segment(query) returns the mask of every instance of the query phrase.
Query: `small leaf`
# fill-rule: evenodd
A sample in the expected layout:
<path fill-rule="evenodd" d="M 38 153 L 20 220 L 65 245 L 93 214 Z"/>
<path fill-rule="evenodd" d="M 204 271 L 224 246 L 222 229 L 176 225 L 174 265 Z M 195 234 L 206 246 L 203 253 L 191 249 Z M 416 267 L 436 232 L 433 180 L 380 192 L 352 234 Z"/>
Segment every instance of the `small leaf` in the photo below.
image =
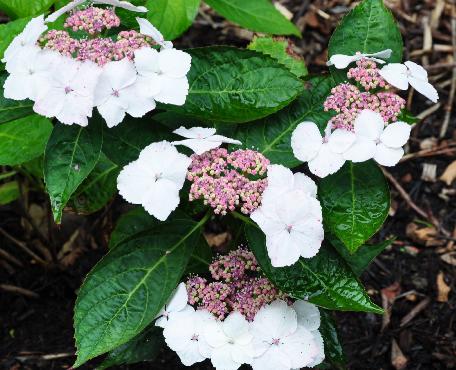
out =
<path fill-rule="evenodd" d="M 280 35 L 292 35 L 301 36 L 300 32 L 296 26 L 288 20 L 275 8 L 270 0 L 204 0 L 210 6 L 218 13 L 229 20 L 253 31 L 257 32 Z"/>
<path fill-rule="evenodd" d="M 252 42 L 248 45 L 248 49 L 263 53 L 270 56 L 288 68 L 292 73 L 301 78 L 309 74 L 304 60 L 304 59 L 295 53 L 292 49 L 292 45 L 290 41 L 284 38 L 262 37 L 255 37 Z"/>
<path fill-rule="evenodd" d="M 76 304 L 74 321 L 77 352 L 77 360 L 74 367 L 78 367 L 90 359 L 109 351 L 129 341 L 149 325 L 169 298 L 183 274 L 191 255 L 196 241 L 200 235 L 202 226 L 206 222 L 207 217 L 197 223 L 177 211 L 171 218 L 148 230 L 131 236 L 112 249 L 95 267 L 89 274 L 80 290 Z"/>
<path fill-rule="evenodd" d="M 56 0 L 0 0 L 0 10 L 4 12 L 9 16 L 13 18 L 19 18 L 39 15 L 43 13 L 51 7 Z"/>
<path fill-rule="evenodd" d="M 41 155 L 44 151 L 48 140 L 52 131 L 52 123 L 46 118 L 35 114 L 6 123 L 0 124 L 0 165 L 17 165 L 31 160 Z"/>
<path fill-rule="evenodd" d="M 340 369 L 345 369 L 346 363 L 345 355 L 341 344 L 339 339 L 335 322 L 331 316 L 331 312 L 320 308 L 321 318 L 321 324 L 319 330 L 322 335 L 324 341 L 325 353 L 325 361 L 330 362 L 335 368 Z"/>
<path fill-rule="evenodd" d="M 263 272 L 273 284 L 296 299 L 307 299 L 312 303 L 327 309 L 346 311 L 360 311 L 378 313 L 383 314 L 383 310 L 372 302 L 357 278 L 341 258 L 327 245 L 323 245 L 316 257 L 309 259 L 300 258 L 298 262 L 291 266 L 280 268 L 272 267 L 265 245 L 265 235 L 256 225 L 248 224 L 245 226 L 247 240 L 259 263 Z"/>
<path fill-rule="evenodd" d="M 0 184 L 0 205 L 5 205 L 14 201 L 20 197 L 20 192 L 19 185 L 17 181 L 11 181 L 11 182 Z"/>
<path fill-rule="evenodd" d="M 46 189 L 49 194 L 51 202 L 51 206 L 55 221 L 60 224 L 62 216 L 63 210 L 71 196 L 92 171 L 97 163 L 100 156 L 103 140 L 103 133 L 100 119 L 95 119 L 90 121 L 88 127 L 72 126 L 68 126 L 61 124 L 57 124 L 53 130 L 45 151 L 44 164 L 44 177 L 46 185 Z"/>
<path fill-rule="evenodd" d="M 388 214 L 390 203 L 390 197 L 388 185 L 382 172 L 374 161 L 359 163 L 348 162 L 335 174 L 322 179 L 319 184 L 319 197 L 323 210 L 323 217 L 326 228 L 341 240 L 350 253 L 355 252 L 380 229 Z"/>
<path fill-rule="evenodd" d="M 242 123 L 267 116 L 283 108 L 296 98 L 303 89 L 303 83 L 284 66 L 268 56 L 257 52 L 229 47 L 206 47 L 187 50 L 192 56 L 192 67 L 188 75 L 190 86 L 189 93 L 185 105 L 181 107 L 167 107 L 168 109 L 199 118 L 212 121 L 235 123 Z"/>
<path fill-rule="evenodd" d="M 4 91 L 3 87 L 7 77 L 7 73 L 2 73 L 0 76 L 0 123 L 7 122 L 33 114 L 33 102 L 28 100 L 22 101 L 18 101 L 4 98 Z"/>
<path fill-rule="evenodd" d="M 291 137 L 294 130 L 298 124 L 304 121 L 313 121 L 323 130 L 333 113 L 324 112 L 323 103 L 334 85 L 332 78 L 325 76 L 312 78 L 305 83 L 306 87 L 304 91 L 294 102 L 284 109 L 264 119 L 244 125 L 240 125 L 235 138 L 240 140 L 245 148 L 254 148 L 266 156 L 272 163 L 279 164 L 289 167 L 295 167 L 302 163 L 294 157 L 291 147 Z"/>

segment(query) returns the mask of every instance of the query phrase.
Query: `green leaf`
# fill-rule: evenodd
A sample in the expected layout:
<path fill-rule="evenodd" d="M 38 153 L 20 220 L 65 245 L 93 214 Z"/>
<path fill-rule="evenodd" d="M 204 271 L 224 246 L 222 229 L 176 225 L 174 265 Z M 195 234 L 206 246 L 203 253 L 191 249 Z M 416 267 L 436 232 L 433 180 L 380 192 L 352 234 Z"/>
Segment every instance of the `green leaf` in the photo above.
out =
<path fill-rule="evenodd" d="M 43 13 L 49 9 L 53 4 L 56 0 L 0 0 L 0 10 L 4 12 L 9 16 L 13 18 L 19 18 L 39 15 Z"/>
<path fill-rule="evenodd" d="M 152 325 L 148 327 L 141 333 L 128 342 L 109 352 L 106 358 L 101 365 L 96 368 L 96 370 L 103 370 L 116 365 L 123 365 L 132 364 L 145 361 L 151 361 L 155 359 L 164 344 L 164 338 L 161 329 Z"/>
<path fill-rule="evenodd" d="M 403 109 L 399 115 L 397 119 L 399 120 L 397 121 L 402 121 L 411 124 L 415 124 L 419 122 L 421 120 L 418 118 L 412 113 L 408 110 L 407 109 Z"/>
<path fill-rule="evenodd" d="M 292 23 L 288 20 L 275 8 L 270 0 L 205 0 L 205 2 L 221 15 L 231 21 L 238 24 L 243 27 L 251 30 L 257 32 L 280 35 L 292 35 L 301 36 L 299 29 Z"/>
<path fill-rule="evenodd" d="M 158 123 L 151 120 L 144 119 L 136 119 L 128 117 L 120 124 L 112 129 L 104 125 L 103 132 L 104 138 L 103 147 L 103 151 L 110 160 L 121 167 L 139 158 L 140 151 L 153 142 L 171 139 L 171 134 L 167 129 Z"/>
<path fill-rule="evenodd" d="M 263 53 L 270 56 L 288 68 L 292 73 L 301 78 L 309 74 L 304 60 L 304 59 L 293 51 L 291 42 L 288 40 L 283 38 L 263 37 L 255 37 L 252 42 L 248 45 L 248 49 Z"/>
<path fill-rule="evenodd" d="M 0 165 L 17 165 L 31 160 L 39 156 L 44 152 L 46 144 L 52 131 L 52 124 L 47 118 L 37 115 L 31 115 L 26 117 L 5 123 L 0 124 Z"/>
<path fill-rule="evenodd" d="M 265 235 L 256 225 L 247 224 L 245 229 L 248 242 L 260 265 L 262 270 L 271 282 L 283 291 L 298 299 L 307 299 L 312 303 L 327 309 L 346 311 L 361 311 L 378 313 L 383 314 L 383 310 L 372 302 L 357 278 L 341 258 L 328 245 L 323 245 L 318 254 L 310 259 L 300 258 L 298 262 L 291 266 L 279 268 L 272 267 L 265 244 Z"/>
<path fill-rule="evenodd" d="M 292 133 L 299 123 L 307 120 L 315 122 L 322 131 L 333 113 L 325 112 L 323 107 L 323 103 L 334 85 L 332 78 L 325 76 L 321 77 L 314 77 L 305 83 L 307 88 L 304 91 L 294 102 L 284 109 L 279 112 L 264 119 L 244 125 L 240 125 L 235 137 L 240 140 L 245 148 L 254 148 L 264 154 L 272 163 L 279 164 L 289 167 L 295 167 L 302 163 L 294 157 L 291 147 L 291 139 Z"/>
<path fill-rule="evenodd" d="M 176 111 L 206 120 L 222 122 L 237 123 L 246 122 L 267 116 L 283 108 L 296 98 L 303 89 L 303 83 L 285 67 L 267 55 L 247 50 L 243 50 L 231 47 L 207 47 L 187 50 L 192 56 L 192 67 L 188 75 L 190 88 L 186 103 L 183 107 L 168 107 L 168 109 Z"/>
<path fill-rule="evenodd" d="M 20 192 L 19 185 L 17 181 L 12 181 L 4 184 L 0 184 L 0 205 L 5 205 L 14 201 L 20 197 Z"/>
<path fill-rule="evenodd" d="M 335 174 L 322 179 L 319 184 L 319 197 L 323 210 L 323 217 L 326 229 L 340 239 L 351 254 L 355 252 L 380 229 L 388 214 L 390 203 L 390 195 L 387 182 L 382 172 L 373 160 L 362 163 L 356 163 L 348 162 Z"/>
<path fill-rule="evenodd" d="M 329 44 L 329 57 L 336 54 L 353 55 L 357 52 L 368 53 L 374 53 L 388 49 L 393 50 L 392 57 L 386 61 L 390 63 L 401 62 L 403 53 L 403 43 L 401 34 L 398 25 L 389 9 L 384 5 L 383 0 L 364 0 L 349 13 L 344 18 L 331 37 Z M 337 81 L 341 82 L 346 80 L 346 72 L 331 67 L 331 72 Z"/>
<path fill-rule="evenodd" d="M 197 14 L 201 0 L 148 0 L 145 5 L 149 9 L 148 18 L 161 32 L 164 36 L 166 40 L 173 40 L 183 34 L 192 24 Z"/>
<path fill-rule="evenodd" d="M 4 53 L 9 45 L 18 34 L 22 32 L 26 25 L 30 20 L 30 18 L 23 18 L 0 25 L 0 60 L 4 58 Z M 4 69 L 4 65 L 0 62 L 0 69 Z M 3 81 L 2 83 L 2 89 L 3 87 Z M 2 1 L 0 0 L 0 5 Z"/>
<path fill-rule="evenodd" d="M 324 341 L 325 353 L 325 361 L 330 362 L 335 368 L 340 369 L 345 369 L 346 363 L 345 355 L 341 344 L 339 339 L 335 323 L 332 317 L 331 312 L 320 308 L 321 320 L 321 324 L 319 330 L 322 336 Z"/>
<path fill-rule="evenodd" d="M 50 197 L 52 211 L 56 222 L 60 223 L 62 216 L 63 210 L 71 196 L 92 171 L 97 163 L 101 153 L 103 138 L 102 124 L 100 119 L 92 119 L 87 127 L 82 127 L 74 125 L 70 126 L 59 124 L 55 125 L 45 151 L 44 166 L 44 177 L 47 191 Z"/>
<path fill-rule="evenodd" d="M 74 322 L 77 353 L 76 367 L 95 357 L 113 349 L 129 341 L 149 325 L 169 298 L 184 272 L 193 250 L 194 245 L 200 234 L 200 230 L 208 217 L 197 223 L 177 211 L 172 217 L 153 228 L 130 237 L 114 248 L 101 260 L 89 274 L 80 290 L 76 304 Z"/>
<path fill-rule="evenodd" d="M 33 102 L 28 100 L 22 101 L 17 101 L 4 98 L 4 91 L 3 87 L 7 77 L 7 73 L 0 74 L 0 123 L 7 122 L 33 114 Z"/>
<path fill-rule="evenodd" d="M 83 214 L 88 214 L 96 212 L 105 206 L 111 198 L 113 198 L 117 191 L 117 178 L 120 171 L 119 167 L 108 159 L 104 154 L 102 154 L 94 169 L 78 188 L 69 201 L 68 205 L 78 213 Z"/>

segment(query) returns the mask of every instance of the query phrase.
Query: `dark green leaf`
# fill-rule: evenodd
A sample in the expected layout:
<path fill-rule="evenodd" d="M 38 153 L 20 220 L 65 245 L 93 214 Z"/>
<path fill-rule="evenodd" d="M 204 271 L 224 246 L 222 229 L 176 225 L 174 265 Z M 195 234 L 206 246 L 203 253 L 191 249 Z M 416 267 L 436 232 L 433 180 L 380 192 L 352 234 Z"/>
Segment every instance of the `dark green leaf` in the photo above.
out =
<path fill-rule="evenodd" d="M 350 253 L 355 252 L 380 229 L 388 214 L 390 202 L 389 188 L 383 173 L 373 160 L 362 163 L 356 163 L 348 162 L 335 174 L 322 179 L 319 184 L 319 198 L 322 205 L 324 222 L 327 229 L 341 240 Z"/>
<path fill-rule="evenodd" d="M 95 357 L 111 350 L 129 341 L 149 325 L 169 298 L 179 281 L 191 256 L 195 243 L 200 235 L 200 230 L 207 218 L 197 223 L 177 211 L 172 217 L 153 228 L 130 237 L 111 249 L 89 274 L 80 290 L 76 304 L 74 321 L 77 355 L 76 367 Z"/>
<path fill-rule="evenodd" d="M 290 103 L 303 89 L 303 83 L 285 67 L 270 57 L 253 51 L 239 49 L 231 47 L 207 47 L 187 50 L 192 56 L 192 67 L 188 75 L 190 88 L 186 103 L 183 107 L 168 107 L 171 109 L 189 115 L 212 121 L 235 123 L 241 123 L 264 117 L 281 109 Z"/>
<path fill-rule="evenodd" d="M 31 115 L 26 117 L 5 123 L 0 124 L 0 165 L 17 165 L 31 160 L 39 156 L 44 152 L 47 142 L 52 131 L 52 124 L 47 118 L 37 115 Z"/>
<path fill-rule="evenodd" d="M 304 59 L 293 51 L 292 46 L 289 40 L 283 38 L 263 37 L 255 37 L 252 42 L 248 45 L 248 49 L 256 51 L 268 55 L 277 60 L 286 67 L 294 74 L 298 77 L 303 77 L 307 75 L 308 71 Z"/>
<path fill-rule="evenodd" d="M 322 335 L 324 341 L 325 353 L 325 362 L 331 363 L 335 368 L 340 369 L 344 369 L 346 365 L 346 361 L 344 352 L 341 344 L 339 339 L 335 323 L 332 317 L 331 312 L 320 308 L 321 318 L 321 323 L 319 331 Z"/>
<path fill-rule="evenodd" d="M 398 117 L 398 120 L 401 121 L 411 124 L 415 124 L 419 122 L 421 120 L 418 118 L 409 111 L 407 109 L 403 109 Z"/>
<path fill-rule="evenodd" d="M 97 367 L 97 370 L 103 370 L 116 365 L 121 365 L 132 364 L 145 361 L 151 361 L 155 359 L 164 344 L 163 334 L 161 329 L 151 325 L 138 335 L 128 342 L 109 352 L 106 358 L 101 365 Z"/>
<path fill-rule="evenodd" d="M 341 258 L 327 245 L 323 245 L 316 257 L 309 259 L 300 258 L 298 262 L 291 266 L 280 268 L 272 267 L 265 245 L 265 235 L 256 225 L 246 224 L 246 236 L 250 247 L 254 253 L 265 275 L 280 289 L 297 299 L 306 299 L 319 306 L 329 309 L 345 311 L 360 311 L 380 313 L 384 311 L 372 302 L 357 278 Z"/>
<path fill-rule="evenodd" d="M 0 0 L 0 10 L 4 12 L 8 15 L 13 18 L 19 18 L 39 15 L 43 13 L 48 10 L 55 1 L 56 0 Z"/>
<path fill-rule="evenodd" d="M 63 210 L 71 196 L 92 171 L 97 163 L 102 149 L 103 137 L 102 124 L 100 119 L 95 119 L 90 121 L 88 127 L 72 126 L 67 126 L 59 123 L 54 128 L 46 148 L 44 162 L 44 177 L 47 191 L 50 197 L 52 211 L 56 222 L 60 223 L 62 216 Z"/>
<path fill-rule="evenodd" d="M 294 157 L 291 147 L 291 139 L 292 133 L 298 124 L 306 120 L 315 122 L 322 130 L 333 114 L 324 111 L 323 103 L 330 92 L 334 84 L 333 79 L 327 76 L 322 77 L 315 77 L 306 82 L 306 88 L 302 94 L 289 106 L 277 113 L 264 119 L 244 125 L 239 126 L 236 138 L 240 140 L 245 148 L 255 148 L 271 160 L 272 163 L 284 165 L 288 167 L 293 167 L 298 166 L 301 162 Z"/>
<path fill-rule="evenodd" d="M 289 21 L 275 8 L 270 0 L 205 0 L 205 2 L 221 15 L 229 20 L 253 31 L 271 34 L 284 35 L 292 35 L 300 36 L 301 34 L 297 27 Z"/>
<path fill-rule="evenodd" d="M 4 98 L 4 91 L 3 87 L 7 77 L 7 73 L 3 73 L 0 77 L 0 123 L 7 122 L 33 114 L 33 102 L 28 100 L 22 101 L 17 101 Z"/>
<path fill-rule="evenodd" d="M 2 184 L 0 184 L 0 205 L 5 205 L 14 201 L 20 197 L 20 192 L 19 185 L 17 181 L 12 181 Z"/>

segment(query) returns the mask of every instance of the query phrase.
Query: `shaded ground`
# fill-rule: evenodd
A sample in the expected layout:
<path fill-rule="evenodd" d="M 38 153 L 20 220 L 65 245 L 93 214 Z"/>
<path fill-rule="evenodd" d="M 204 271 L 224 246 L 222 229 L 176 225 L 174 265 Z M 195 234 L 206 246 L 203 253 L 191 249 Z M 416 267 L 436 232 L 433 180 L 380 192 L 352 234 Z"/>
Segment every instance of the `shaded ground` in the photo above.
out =
<path fill-rule="evenodd" d="M 406 41 L 406 57 L 430 67 L 431 79 L 439 89 L 442 105 L 434 106 L 417 95 L 409 95 L 409 109 L 423 118 L 414 129 L 406 160 L 391 170 L 392 208 L 389 220 L 376 238 L 380 241 L 396 235 L 396 242 L 372 264 L 362 277 L 374 301 L 387 308 L 392 306 L 390 315 L 383 317 L 367 314 L 338 313 L 337 318 L 350 369 L 357 370 L 404 369 L 456 369 L 456 247 L 455 243 L 456 187 L 438 179 L 456 156 L 455 114 L 441 139 L 440 132 L 451 103 L 449 99 L 456 44 L 452 46 L 450 0 L 439 14 L 441 0 L 391 0 L 387 2 L 398 18 Z M 58 250 L 73 236 L 73 243 L 68 243 L 67 268 L 52 270 L 30 263 L 31 259 L 20 247 L 20 242 L 32 243 L 38 250 L 42 247 L 36 231 L 24 224 L 24 215 L 18 203 L 0 208 L 0 227 L 17 241 L 0 234 L 0 246 L 19 260 L 13 263 L 0 255 L 0 284 L 4 284 L 0 294 L 0 369 L 66 369 L 73 363 L 72 312 L 77 290 L 84 276 L 106 251 L 106 241 L 113 224 L 113 218 L 121 212 L 116 202 L 110 208 L 87 218 L 68 216 L 60 230 L 52 226 L 50 231 L 45 221 L 36 228 L 51 236 L 53 244 Z M 305 35 L 302 40 L 296 40 L 297 51 L 304 56 L 312 73 L 321 70 L 326 59 L 325 51 L 328 39 L 339 17 L 353 2 L 341 0 L 280 1 L 292 14 Z M 190 47 L 217 44 L 246 45 L 253 34 L 228 24 L 203 7 L 194 27 L 179 41 L 178 46 Z M 123 369 L 183 369 L 174 353 L 164 350 L 153 364 L 129 366 Z M 38 193 L 25 203 L 42 205 L 46 210 L 46 200 Z M 25 288 L 32 292 L 5 292 L 5 284 Z M 40 216 L 40 209 L 35 209 L 33 218 L 46 220 L 45 212 Z M 205 362 L 191 369 L 211 369 Z M 81 369 L 93 369 L 92 365 Z"/>

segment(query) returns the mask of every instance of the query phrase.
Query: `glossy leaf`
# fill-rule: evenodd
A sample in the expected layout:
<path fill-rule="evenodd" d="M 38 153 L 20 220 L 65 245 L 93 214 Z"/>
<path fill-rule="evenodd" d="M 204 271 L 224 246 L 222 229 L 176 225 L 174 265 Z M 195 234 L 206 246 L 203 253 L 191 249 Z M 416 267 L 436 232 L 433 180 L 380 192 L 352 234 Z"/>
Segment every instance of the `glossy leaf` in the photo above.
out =
<path fill-rule="evenodd" d="M 17 181 L 12 181 L 2 184 L 0 184 L 0 206 L 5 205 L 14 201 L 20 197 L 20 192 L 19 185 Z"/>
<path fill-rule="evenodd" d="M 252 42 L 248 45 L 248 49 L 263 53 L 270 56 L 288 68 L 292 73 L 301 78 L 307 75 L 308 71 L 304 59 L 293 51 L 290 41 L 282 38 L 264 37 L 255 37 Z"/>
<path fill-rule="evenodd" d="M 130 237 L 114 248 L 101 260 L 89 274 L 80 290 L 76 304 L 74 321 L 77 355 L 76 368 L 90 359 L 109 351 L 129 341 L 149 325 L 167 301 L 180 280 L 192 253 L 194 245 L 207 218 L 197 223 L 177 211 L 172 217 L 153 228 Z"/>
<path fill-rule="evenodd" d="M 123 365 L 132 364 L 145 361 L 151 361 L 155 359 L 164 344 L 164 338 L 161 329 L 152 325 L 148 327 L 141 333 L 128 342 L 109 352 L 106 358 L 101 365 L 96 368 L 96 370 L 103 370 L 116 365 Z"/>
<path fill-rule="evenodd" d="M 382 172 L 374 161 L 360 163 L 348 162 L 335 174 L 322 179 L 319 184 L 319 197 L 323 210 L 323 217 L 326 228 L 341 240 L 349 252 L 353 253 L 379 230 L 388 215 L 390 200 L 389 187 Z"/>
<path fill-rule="evenodd" d="M 56 0 L 0 0 L 0 11 L 4 12 L 8 15 L 13 18 L 19 18 L 39 15 L 43 13 L 49 9 L 53 4 Z"/>
<path fill-rule="evenodd" d="M 331 89 L 334 83 L 331 77 L 323 76 L 325 77 L 315 77 L 306 82 L 304 91 L 294 102 L 284 109 L 273 115 L 261 120 L 244 125 L 240 125 L 235 137 L 243 143 L 243 147 L 248 148 L 254 148 L 262 153 L 275 164 L 281 164 L 288 167 L 295 167 L 302 163 L 294 157 L 291 147 L 291 137 L 294 130 L 299 123 L 307 120 L 312 121 L 319 125 L 321 130 L 325 127 L 332 114 L 324 111 L 323 104 Z"/>
<path fill-rule="evenodd" d="M 205 2 L 221 15 L 231 21 L 238 24 L 243 27 L 251 30 L 257 32 L 280 35 L 292 35 L 301 36 L 300 32 L 296 26 L 288 20 L 275 8 L 270 0 L 205 0 Z"/>
<path fill-rule="evenodd" d="M 47 118 L 37 115 L 32 115 L 5 123 L 0 124 L 0 165 L 17 165 L 31 160 L 41 155 L 44 151 L 48 140 L 51 134 L 53 128 L 51 123 Z"/>
<path fill-rule="evenodd" d="M 18 101 L 4 98 L 4 91 L 3 87 L 7 77 L 7 73 L 0 74 L 0 123 L 11 121 L 16 119 L 28 116 L 33 114 L 33 102 L 28 100 L 22 101 Z"/>
<path fill-rule="evenodd" d="M 59 123 L 55 126 L 45 150 L 44 167 L 44 177 L 46 185 L 46 189 L 50 197 L 52 211 L 56 222 L 60 223 L 62 216 L 63 210 L 71 196 L 92 171 L 97 163 L 100 156 L 103 139 L 101 120 L 93 119 L 87 127 L 73 126 L 67 126 Z"/>
<path fill-rule="evenodd" d="M 117 191 L 117 178 L 120 171 L 119 167 L 102 154 L 94 169 L 78 188 L 69 201 L 68 205 L 80 214 L 88 214 L 93 213 L 103 208 L 116 193 Z"/>
<path fill-rule="evenodd" d="M 246 224 L 246 236 L 250 247 L 254 253 L 264 273 L 272 283 L 285 292 L 298 299 L 307 299 L 312 303 L 327 309 L 346 311 L 360 311 L 382 313 L 382 309 L 373 303 L 356 277 L 350 269 L 331 247 L 324 245 L 316 256 L 310 259 L 300 258 L 298 262 L 291 266 L 279 268 L 272 267 L 265 245 L 265 235 L 256 225 Z"/>
<path fill-rule="evenodd" d="M 321 320 L 321 324 L 319 330 L 322 335 L 324 341 L 325 353 L 325 362 L 331 363 L 335 368 L 340 369 L 345 369 L 346 363 L 345 355 L 341 344 L 338 335 L 336 325 L 332 317 L 331 312 L 320 308 Z"/>
<path fill-rule="evenodd" d="M 189 115 L 211 121 L 238 123 L 246 122 L 267 116 L 281 109 L 290 103 L 303 89 L 303 83 L 285 67 L 270 57 L 253 51 L 239 49 L 231 47 L 206 47 L 187 50 L 192 56 L 192 67 L 188 75 L 190 88 L 186 103 L 183 107 L 167 107 L 171 109 Z"/>

